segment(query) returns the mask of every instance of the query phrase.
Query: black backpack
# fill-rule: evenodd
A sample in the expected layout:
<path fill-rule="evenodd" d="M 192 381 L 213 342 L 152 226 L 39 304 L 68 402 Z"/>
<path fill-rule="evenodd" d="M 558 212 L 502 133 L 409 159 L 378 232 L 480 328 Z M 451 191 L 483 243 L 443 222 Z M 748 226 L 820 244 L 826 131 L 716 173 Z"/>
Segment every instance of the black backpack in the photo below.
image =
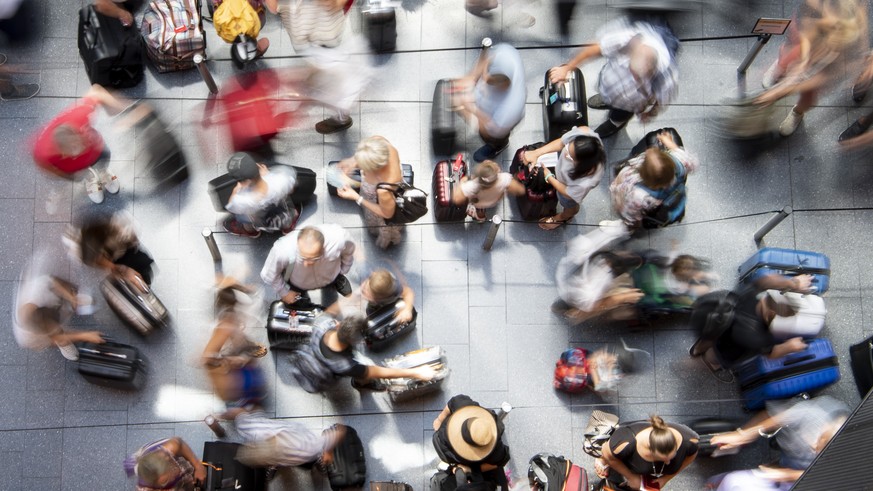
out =
<path fill-rule="evenodd" d="M 345 428 L 345 435 L 333 450 L 333 458 L 331 464 L 327 466 L 327 473 L 332 491 L 340 491 L 348 488 L 361 489 L 366 481 L 366 462 L 363 444 L 355 429 L 348 426 L 337 424 L 333 428 Z"/>

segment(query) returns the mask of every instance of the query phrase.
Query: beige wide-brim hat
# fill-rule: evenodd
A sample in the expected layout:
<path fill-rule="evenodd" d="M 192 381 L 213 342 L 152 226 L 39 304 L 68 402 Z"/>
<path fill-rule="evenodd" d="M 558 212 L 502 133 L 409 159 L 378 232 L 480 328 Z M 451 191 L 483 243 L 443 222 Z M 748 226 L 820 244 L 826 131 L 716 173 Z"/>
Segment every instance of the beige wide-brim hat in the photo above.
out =
<path fill-rule="evenodd" d="M 496 420 L 493 414 L 488 410 L 479 406 L 466 406 L 454 412 L 450 416 L 447 423 L 447 436 L 451 447 L 459 457 L 472 462 L 480 461 L 489 455 L 496 446 L 498 437 Z"/>

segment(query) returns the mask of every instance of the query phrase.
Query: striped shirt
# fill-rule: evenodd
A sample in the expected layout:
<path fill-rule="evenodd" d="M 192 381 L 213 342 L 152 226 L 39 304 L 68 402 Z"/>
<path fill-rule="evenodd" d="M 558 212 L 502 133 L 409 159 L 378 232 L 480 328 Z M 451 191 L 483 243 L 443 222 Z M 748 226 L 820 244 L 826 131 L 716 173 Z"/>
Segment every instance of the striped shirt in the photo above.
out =
<path fill-rule="evenodd" d="M 282 0 L 279 6 L 278 12 L 284 27 L 290 38 L 295 52 L 300 53 L 312 45 L 334 48 L 340 44 L 345 26 L 345 16 L 342 8 L 331 3 L 320 0 Z"/>

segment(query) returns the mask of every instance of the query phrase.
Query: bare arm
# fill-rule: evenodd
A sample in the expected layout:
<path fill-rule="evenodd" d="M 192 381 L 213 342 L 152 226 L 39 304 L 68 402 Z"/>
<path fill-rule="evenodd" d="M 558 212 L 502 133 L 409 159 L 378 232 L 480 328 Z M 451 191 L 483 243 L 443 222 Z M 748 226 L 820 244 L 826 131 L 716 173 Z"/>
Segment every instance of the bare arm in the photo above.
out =
<path fill-rule="evenodd" d="M 550 82 L 555 83 L 565 80 L 570 72 L 572 70 L 590 58 L 594 58 L 602 56 L 601 46 L 596 43 L 582 49 L 566 64 L 555 67 L 549 70 Z"/>
<path fill-rule="evenodd" d="M 263 3 L 269 12 L 276 14 L 278 13 L 278 0 L 263 0 Z"/>
<path fill-rule="evenodd" d="M 462 189 L 462 184 L 469 179 L 465 176 L 461 178 L 460 185 L 454 186 L 452 197 L 452 201 L 455 205 L 459 206 L 463 206 L 467 204 L 468 198 L 464 193 Z"/>
<path fill-rule="evenodd" d="M 422 366 L 410 369 L 402 369 L 390 368 L 374 365 L 369 365 L 365 376 L 366 380 L 392 378 L 414 378 L 418 380 L 425 381 L 431 380 L 435 375 L 435 370 L 429 366 Z"/>
<path fill-rule="evenodd" d="M 174 437 L 167 441 L 163 446 L 175 456 L 180 456 L 189 461 L 192 465 L 194 469 L 194 476 L 196 480 L 204 482 L 206 478 L 206 471 L 204 466 L 187 443 L 179 437 Z"/>
<path fill-rule="evenodd" d="M 641 476 L 634 473 L 614 454 L 608 440 L 602 447 L 602 458 L 609 466 L 611 468 L 622 475 L 628 482 L 627 487 L 634 489 L 639 489 L 642 481 Z M 618 447 L 623 448 L 628 443 L 624 443 Z"/>
<path fill-rule="evenodd" d="M 107 16 L 117 18 L 126 27 L 132 26 L 134 20 L 132 14 L 112 1 L 110 0 L 94 0 L 94 9 L 99 13 Z"/>
<path fill-rule="evenodd" d="M 405 305 L 403 309 L 399 310 L 395 313 L 395 317 L 402 322 L 408 322 L 412 320 L 415 294 L 411 287 L 405 284 L 401 293 L 401 297 Z"/>
<path fill-rule="evenodd" d="M 513 178 L 509 185 L 507 189 L 507 193 L 516 196 L 520 196 L 525 194 L 526 190 L 525 186 L 520 182 L 514 178 Z"/>
<path fill-rule="evenodd" d="M 762 277 L 755 282 L 755 286 L 760 290 L 766 290 L 770 289 L 777 290 L 788 290 L 800 293 L 805 293 L 810 290 L 813 277 L 810 275 L 801 275 L 792 277 L 775 274 L 769 274 Z"/>
<path fill-rule="evenodd" d="M 433 428 L 435 432 L 441 427 L 442 423 L 451 413 L 449 407 L 446 405 L 437 417 L 433 422 Z"/>

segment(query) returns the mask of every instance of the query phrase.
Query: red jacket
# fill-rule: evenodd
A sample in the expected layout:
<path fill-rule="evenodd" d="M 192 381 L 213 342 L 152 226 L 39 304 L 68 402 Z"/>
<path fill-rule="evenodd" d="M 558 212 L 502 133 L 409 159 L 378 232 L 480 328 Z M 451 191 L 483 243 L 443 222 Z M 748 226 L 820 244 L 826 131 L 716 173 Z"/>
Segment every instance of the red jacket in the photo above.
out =
<path fill-rule="evenodd" d="M 96 100 L 86 97 L 73 106 L 65 110 L 43 128 L 37 135 L 34 141 L 33 156 L 34 160 L 38 165 L 56 173 L 73 174 L 78 171 L 85 169 L 97 162 L 104 149 L 105 144 L 101 136 L 91 125 L 91 117 L 98 104 Z M 53 133 L 59 125 L 68 125 L 85 139 L 85 149 L 79 155 L 71 156 L 62 155 L 53 138 Z"/>

